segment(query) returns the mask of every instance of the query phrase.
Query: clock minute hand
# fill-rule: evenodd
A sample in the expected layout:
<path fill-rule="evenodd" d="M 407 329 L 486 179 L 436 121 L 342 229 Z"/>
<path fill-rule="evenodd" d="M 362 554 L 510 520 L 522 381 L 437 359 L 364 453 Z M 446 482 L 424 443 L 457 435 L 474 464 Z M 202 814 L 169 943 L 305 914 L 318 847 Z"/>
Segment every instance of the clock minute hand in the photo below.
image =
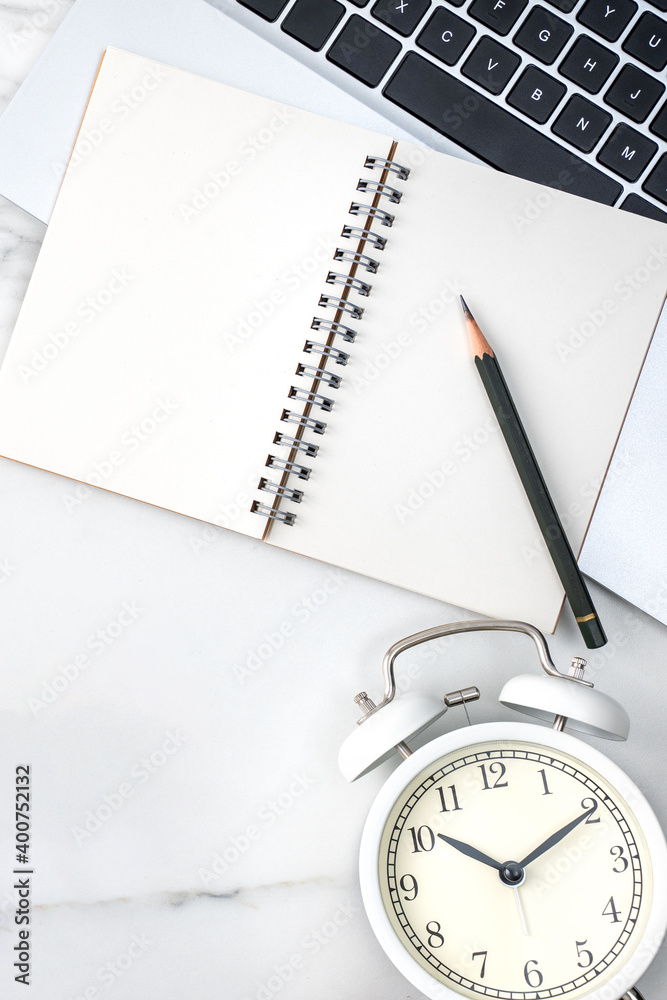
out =
<path fill-rule="evenodd" d="M 468 844 L 442 834 L 438 833 L 438 837 L 449 844 L 462 853 L 495 869 L 499 872 L 503 866 L 487 855 Z"/>
<path fill-rule="evenodd" d="M 590 809 L 589 809 L 574 820 L 571 821 L 555 833 L 548 838 L 534 850 L 518 863 L 523 869 L 563 839 L 577 826 L 593 813 L 597 807 L 597 803 Z"/>

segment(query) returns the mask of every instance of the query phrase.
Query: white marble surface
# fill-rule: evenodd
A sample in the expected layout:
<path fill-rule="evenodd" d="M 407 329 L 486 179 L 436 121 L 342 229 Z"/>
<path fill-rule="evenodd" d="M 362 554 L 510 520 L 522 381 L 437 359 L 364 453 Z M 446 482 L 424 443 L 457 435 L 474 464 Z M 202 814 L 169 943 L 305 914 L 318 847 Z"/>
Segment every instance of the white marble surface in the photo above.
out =
<path fill-rule="evenodd" d="M 0 579 L 2 658 L 0 683 L 0 997 L 25 996 L 25 988 L 14 983 L 13 792 L 15 765 L 31 763 L 33 786 L 32 997 L 41 1000 L 113 999 L 285 1000 L 417 1000 L 417 992 L 394 970 L 373 938 L 361 908 L 356 875 L 356 851 L 364 816 L 391 763 L 349 787 L 337 773 L 336 752 L 357 717 L 352 697 L 360 688 L 380 696 L 380 660 L 387 646 L 406 633 L 469 615 L 458 609 L 260 545 L 251 540 L 93 489 L 82 494 L 68 481 L 4 461 L 0 463 Z M 589 658 L 597 685 L 623 702 L 633 719 L 630 743 L 599 745 L 636 780 L 667 827 L 667 792 L 664 779 L 667 633 L 663 626 L 594 584 L 593 594 L 611 641 Z M 531 645 L 522 637 L 481 635 L 407 653 L 399 669 L 402 685 L 440 692 L 476 682 L 483 699 L 470 710 L 473 722 L 512 717 L 495 699 L 508 676 L 536 667 Z M 0 4 L 0 102 L 4 107 L 70 5 L 69 0 L 17 0 Z M 5 350 L 45 227 L 0 200 L 0 352 Z M 584 650 L 568 614 L 550 644 L 559 667 Z M 649 1000 L 658 1000 L 667 972 L 664 946 L 641 984 Z M 434 735 L 463 722 L 453 711 L 432 729 Z"/>

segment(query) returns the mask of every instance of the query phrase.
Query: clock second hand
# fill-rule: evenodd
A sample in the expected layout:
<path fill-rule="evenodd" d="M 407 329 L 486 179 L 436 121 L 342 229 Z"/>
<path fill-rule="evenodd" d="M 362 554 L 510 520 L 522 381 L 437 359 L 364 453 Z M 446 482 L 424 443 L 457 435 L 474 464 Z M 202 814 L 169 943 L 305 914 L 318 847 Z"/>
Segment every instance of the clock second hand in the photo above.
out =
<path fill-rule="evenodd" d="M 513 889 L 515 896 L 516 901 L 522 926 L 525 936 L 529 936 L 529 932 L 527 926 L 517 887 L 514 887 Z"/>
<path fill-rule="evenodd" d="M 503 873 L 509 870 L 509 874 L 516 877 L 520 876 L 523 881 L 523 872 L 514 863 L 500 864 L 489 856 L 468 844 L 451 837 L 438 833 L 438 837 L 460 852 L 473 859 L 481 862 L 498 871 L 501 876 L 501 880 L 506 884 L 511 885 L 511 881 L 503 877 Z M 529 937 L 529 933 L 519 895 L 517 885 L 512 885 L 524 935 Z"/>

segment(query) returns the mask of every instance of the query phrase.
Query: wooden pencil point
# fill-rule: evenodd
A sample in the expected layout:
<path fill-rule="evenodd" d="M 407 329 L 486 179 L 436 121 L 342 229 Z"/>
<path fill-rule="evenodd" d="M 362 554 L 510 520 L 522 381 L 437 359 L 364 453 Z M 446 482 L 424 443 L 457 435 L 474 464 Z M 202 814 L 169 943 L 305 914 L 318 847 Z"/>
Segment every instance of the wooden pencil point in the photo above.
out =
<path fill-rule="evenodd" d="M 463 297 L 464 296 L 460 296 L 474 357 L 482 358 L 485 354 L 494 358 L 494 353 L 491 347 L 481 331 Z"/>

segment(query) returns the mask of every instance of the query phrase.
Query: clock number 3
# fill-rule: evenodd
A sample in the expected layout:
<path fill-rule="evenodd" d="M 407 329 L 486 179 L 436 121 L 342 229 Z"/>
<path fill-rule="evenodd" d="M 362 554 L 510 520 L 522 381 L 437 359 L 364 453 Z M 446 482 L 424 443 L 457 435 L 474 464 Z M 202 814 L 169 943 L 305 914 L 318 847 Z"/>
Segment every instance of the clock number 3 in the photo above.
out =
<path fill-rule="evenodd" d="M 628 860 L 624 855 L 624 848 L 620 845 L 616 845 L 610 849 L 610 853 L 618 863 L 613 867 L 612 871 L 619 874 L 625 872 L 627 869 L 629 864 Z M 620 868 L 616 865 L 622 866 Z"/>

